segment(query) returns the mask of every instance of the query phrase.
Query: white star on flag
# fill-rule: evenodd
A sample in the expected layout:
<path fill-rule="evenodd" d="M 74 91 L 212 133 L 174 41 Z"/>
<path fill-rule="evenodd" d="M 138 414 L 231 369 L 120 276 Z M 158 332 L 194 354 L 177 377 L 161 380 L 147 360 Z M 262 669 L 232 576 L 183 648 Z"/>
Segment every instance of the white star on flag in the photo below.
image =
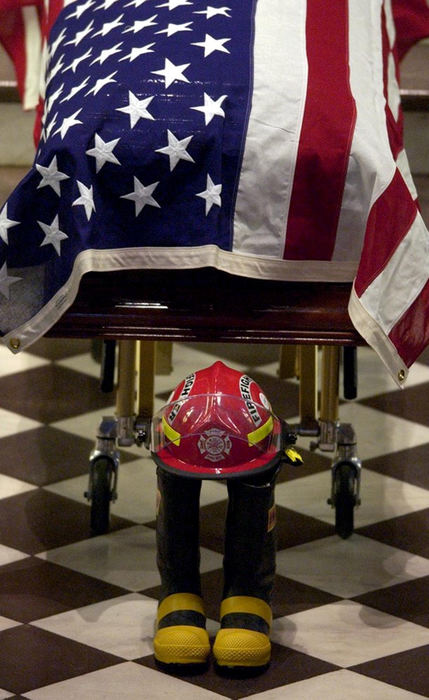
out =
<path fill-rule="evenodd" d="M 150 1 L 148 0 L 132 0 L 132 1 L 126 4 L 125 7 L 133 6 L 133 5 L 137 8 L 139 7 L 146 2 Z"/>
<path fill-rule="evenodd" d="M 210 35 L 206 33 L 204 42 L 192 42 L 192 45 L 204 48 L 204 57 L 207 57 L 216 51 L 220 51 L 228 54 L 231 52 L 223 45 L 227 42 L 231 40 L 230 38 L 216 39 Z"/>
<path fill-rule="evenodd" d="M 60 133 L 63 140 L 64 138 L 70 128 L 76 125 L 84 123 L 76 118 L 82 110 L 82 107 L 73 114 L 69 117 L 64 118 L 63 122 L 60 128 L 55 131 L 53 135 Z"/>
<path fill-rule="evenodd" d="M 92 48 L 90 48 L 85 53 L 73 60 L 71 64 L 65 68 L 62 72 L 64 73 L 69 70 L 72 70 L 73 73 L 75 73 L 77 67 L 82 61 L 87 59 L 88 58 L 92 55 Z"/>
<path fill-rule="evenodd" d="M 95 0 L 86 0 L 86 2 L 82 4 L 77 6 L 75 12 L 67 16 L 66 19 L 71 19 L 75 17 L 79 19 L 83 13 L 93 5 L 95 4 Z"/>
<path fill-rule="evenodd" d="M 23 278 L 8 276 L 6 263 L 5 262 L 0 270 L 0 292 L 6 299 L 10 300 L 10 291 L 9 289 L 11 285 L 17 282 Z"/>
<path fill-rule="evenodd" d="M 158 185 L 159 181 L 146 186 L 145 187 L 135 175 L 134 178 L 134 191 L 125 195 L 121 196 L 121 198 L 134 201 L 135 205 L 135 216 L 137 217 L 145 206 L 149 205 L 157 208 L 161 208 L 157 201 L 152 196 L 152 194 Z"/>
<path fill-rule="evenodd" d="M 59 225 L 59 218 L 57 214 L 54 219 L 50 225 L 40 221 L 37 221 L 38 224 L 43 231 L 45 235 L 45 237 L 40 246 L 43 246 L 51 244 L 55 249 L 58 255 L 62 254 L 61 253 L 61 241 L 67 239 L 68 237 L 65 233 L 60 230 Z"/>
<path fill-rule="evenodd" d="M 78 188 L 81 196 L 75 200 L 72 204 L 72 206 L 84 206 L 86 215 L 88 220 L 91 218 L 92 212 L 96 210 L 94 202 L 93 193 L 93 186 L 87 187 L 81 182 L 77 180 Z"/>
<path fill-rule="evenodd" d="M 72 88 L 69 94 L 59 102 L 61 104 L 72 99 L 79 91 L 86 87 L 89 81 L 89 77 L 87 76 L 80 84 Z"/>
<path fill-rule="evenodd" d="M 45 134 L 45 141 L 49 138 L 53 128 L 56 126 L 57 119 L 58 113 L 55 113 L 54 117 L 50 118 L 49 122 L 47 126 L 44 130 Z"/>
<path fill-rule="evenodd" d="M 92 21 L 82 30 L 76 33 L 76 34 L 73 40 L 66 42 L 65 46 L 72 44 L 76 46 L 78 46 L 81 41 L 92 31 L 94 23 L 94 20 L 90 20 Z"/>
<path fill-rule="evenodd" d="M 136 33 L 140 31 L 145 28 L 152 26 L 155 26 L 159 23 L 152 21 L 158 17 L 157 13 L 151 17 L 145 20 L 138 20 L 134 21 L 133 27 L 129 27 L 121 32 L 123 33 L 132 32 Z"/>
<path fill-rule="evenodd" d="M 156 34 L 167 34 L 168 37 L 172 36 L 178 32 L 189 31 L 194 31 L 189 26 L 194 23 L 192 21 L 180 24 L 169 23 L 167 28 L 163 30 L 156 32 Z"/>
<path fill-rule="evenodd" d="M 3 241 L 8 245 L 8 229 L 19 224 L 20 222 L 8 219 L 7 212 L 7 202 L 0 213 L 0 236 Z"/>
<path fill-rule="evenodd" d="M 37 189 L 49 186 L 53 189 L 56 194 L 60 196 L 61 194 L 60 182 L 69 178 L 69 176 L 59 171 L 57 163 L 57 156 L 55 155 L 52 159 L 48 167 L 36 164 L 36 168 L 42 177 Z"/>
<path fill-rule="evenodd" d="M 130 90 L 128 94 L 129 104 L 127 107 L 117 108 L 116 111 L 120 111 L 129 114 L 130 118 L 130 127 L 133 128 L 141 118 L 150 120 L 154 120 L 154 118 L 147 109 L 148 106 L 154 98 L 153 96 L 139 100 Z"/>
<path fill-rule="evenodd" d="M 168 146 L 155 151 L 169 156 L 170 162 L 170 171 L 172 172 L 180 160 L 185 160 L 193 163 L 195 162 L 186 149 L 193 137 L 191 136 L 181 140 L 178 140 L 174 134 L 169 130 L 167 130 L 168 138 Z"/>
<path fill-rule="evenodd" d="M 95 33 L 93 36 L 94 37 L 101 35 L 101 36 L 105 36 L 111 31 L 116 28 L 123 25 L 125 23 L 121 22 L 121 18 L 122 19 L 124 15 L 122 14 L 119 16 L 114 20 L 110 22 L 107 22 L 103 24 L 102 29 Z"/>
<path fill-rule="evenodd" d="M 209 19 L 213 18 L 214 16 L 221 15 L 231 19 L 231 15 L 227 14 L 232 11 L 230 7 L 215 8 L 211 6 L 207 6 L 206 10 L 194 11 L 194 14 L 206 14 L 206 18 Z"/>
<path fill-rule="evenodd" d="M 95 144 L 94 148 L 87 150 L 86 154 L 96 159 L 96 172 L 98 173 L 107 161 L 108 162 L 120 165 L 119 161 L 113 153 L 113 150 L 121 139 L 119 138 L 106 142 L 96 133 L 95 136 Z"/>
<path fill-rule="evenodd" d="M 204 199 L 205 199 L 206 205 L 206 216 L 208 215 L 213 205 L 221 206 L 221 198 L 222 186 L 221 184 L 215 185 L 211 178 L 209 174 L 207 176 L 207 189 L 204 191 L 195 195 Z"/>
<path fill-rule="evenodd" d="M 64 87 L 64 82 L 55 92 L 46 99 L 45 106 L 45 113 L 49 112 L 53 104 L 62 92 Z"/>
<path fill-rule="evenodd" d="M 118 82 L 112 78 L 116 75 L 118 71 L 115 71 L 108 76 L 107 77 L 98 79 L 95 84 L 85 95 L 86 96 L 90 94 L 94 94 L 95 95 L 106 85 L 110 83 L 113 83 Z"/>
<path fill-rule="evenodd" d="M 165 87 L 167 88 L 176 81 L 180 81 L 189 83 L 190 81 L 183 74 L 184 72 L 191 64 L 174 65 L 167 57 L 165 60 L 165 65 L 164 69 L 159 70 L 155 71 L 150 71 L 154 74 L 164 76 L 165 82 Z"/>
<path fill-rule="evenodd" d="M 104 1 L 101 5 L 94 9 L 97 11 L 100 10 L 104 10 L 108 9 L 115 4 L 119 0 L 104 0 Z"/>
<path fill-rule="evenodd" d="M 99 62 L 101 66 L 109 57 L 117 53 L 121 52 L 120 46 L 122 46 L 123 42 L 119 42 L 119 43 L 112 47 L 111 48 L 102 50 L 99 56 L 90 63 L 90 65 L 92 65 L 97 62 Z"/>
<path fill-rule="evenodd" d="M 67 29 L 63 28 L 58 36 L 56 40 L 52 41 L 50 46 L 49 57 L 51 60 L 58 47 L 66 36 L 66 30 Z"/>
<path fill-rule="evenodd" d="M 223 95 L 216 100 L 213 100 L 208 94 L 204 93 L 204 105 L 200 106 L 196 106 L 189 108 L 203 113 L 205 117 L 205 122 L 206 126 L 210 123 L 214 116 L 225 117 L 225 112 L 221 106 L 224 101 L 227 97 L 227 95 Z"/>
<path fill-rule="evenodd" d="M 129 60 L 131 62 L 140 56 L 147 53 L 154 52 L 152 48 L 155 44 L 155 42 L 147 45 L 139 48 L 137 47 L 133 47 L 130 52 L 130 53 L 118 60 L 121 61 Z"/>
<path fill-rule="evenodd" d="M 193 5 L 193 3 L 188 0 L 168 0 L 168 1 L 162 4 L 156 6 L 159 7 L 167 7 L 170 11 L 177 8 L 177 7 L 189 5 Z"/>
<path fill-rule="evenodd" d="M 62 70 L 64 65 L 63 58 L 64 60 L 64 54 L 62 54 L 60 58 L 57 60 L 52 68 L 50 66 L 46 81 L 46 85 L 47 84 L 55 77 L 58 72 L 65 72 Z"/>

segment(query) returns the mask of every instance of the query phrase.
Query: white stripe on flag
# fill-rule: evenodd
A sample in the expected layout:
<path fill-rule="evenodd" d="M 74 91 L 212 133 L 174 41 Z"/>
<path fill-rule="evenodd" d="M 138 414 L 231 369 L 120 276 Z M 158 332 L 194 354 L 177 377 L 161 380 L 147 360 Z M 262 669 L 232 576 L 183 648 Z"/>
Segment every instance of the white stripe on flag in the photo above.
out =
<path fill-rule="evenodd" d="M 393 49 L 396 42 L 396 28 L 393 15 L 392 4 L 392 0 L 384 0 L 384 7 L 386 18 L 386 26 L 389 39 L 390 48 Z"/>
<path fill-rule="evenodd" d="M 408 188 L 413 199 L 417 201 L 418 194 L 411 172 L 408 157 L 404 148 L 399 153 L 397 157 L 396 165 L 402 176 Z"/>
<path fill-rule="evenodd" d="M 251 110 L 236 204 L 234 227 L 234 251 L 247 254 L 253 254 L 283 258 L 287 217 L 291 194 L 301 126 L 305 103 L 307 78 L 306 43 L 306 2 L 293 0 L 259 0 L 256 11 L 254 49 L 254 83 Z"/>
<path fill-rule="evenodd" d="M 381 22 L 381 0 L 371 2 L 359 3 L 354 0 L 349 0 L 349 54 L 351 90 L 356 102 L 357 116 L 337 233 L 336 244 L 333 256 L 334 260 L 359 260 L 364 239 L 368 216 L 373 204 L 389 185 L 396 171 L 396 166 L 391 152 L 386 123 L 385 102 L 383 91 L 383 60 Z"/>
<path fill-rule="evenodd" d="M 38 14 L 37 9 L 33 6 L 22 7 L 22 17 L 24 26 L 25 40 L 25 50 L 26 70 L 24 90 L 23 105 L 24 109 L 32 109 L 37 106 L 39 98 L 40 70 L 41 52 L 41 34 Z"/>
<path fill-rule="evenodd" d="M 387 335 L 413 302 L 428 281 L 429 273 L 429 239 L 427 230 L 421 215 L 417 211 L 417 215 L 412 225 L 383 270 L 369 286 L 359 299 L 361 303 Z"/>
<path fill-rule="evenodd" d="M 39 96 L 43 99 L 45 98 L 46 90 L 46 70 L 48 59 L 48 47 L 46 39 L 44 39 L 43 44 L 41 55 L 41 66 L 39 82 Z"/>
<path fill-rule="evenodd" d="M 388 98 L 389 106 L 396 121 L 398 120 L 400 112 L 400 92 L 396 74 L 396 64 L 393 52 L 396 40 L 396 29 L 394 20 L 391 0 L 384 0 L 384 7 L 386 18 L 386 27 L 389 39 L 390 51 L 388 62 Z"/>

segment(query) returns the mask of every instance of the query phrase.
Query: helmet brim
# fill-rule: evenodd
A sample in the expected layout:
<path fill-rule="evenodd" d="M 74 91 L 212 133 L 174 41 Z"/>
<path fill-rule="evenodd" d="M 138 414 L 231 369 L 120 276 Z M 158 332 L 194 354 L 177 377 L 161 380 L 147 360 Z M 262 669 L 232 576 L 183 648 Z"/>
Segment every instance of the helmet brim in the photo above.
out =
<path fill-rule="evenodd" d="M 282 456 L 282 451 L 281 450 L 269 456 L 265 455 L 255 459 L 248 463 L 231 467 L 207 467 L 191 465 L 183 461 L 172 458 L 170 454 L 166 455 L 159 453 L 152 452 L 152 456 L 157 466 L 170 473 L 187 477 L 208 480 L 217 480 L 248 477 L 256 475 L 272 469 L 278 465 Z"/>

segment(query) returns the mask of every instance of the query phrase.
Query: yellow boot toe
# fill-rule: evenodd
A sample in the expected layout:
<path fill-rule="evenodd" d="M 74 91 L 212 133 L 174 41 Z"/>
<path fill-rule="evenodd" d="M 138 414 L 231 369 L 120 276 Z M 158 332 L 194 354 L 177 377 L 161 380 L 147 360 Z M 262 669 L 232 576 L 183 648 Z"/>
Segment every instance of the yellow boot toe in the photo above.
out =
<path fill-rule="evenodd" d="M 205 615 L 201 598 L 195 594 L 180 593 L 170 595 L 161 602 L 158 609 L 157 622 L 157 629 L 154 639 L 154 654 L 157 661 L 164 664 L 187 665 L 202 664 L 206 663 L 210 652 L 209 636 L 205 628 Z"/>
<path fill-rule="evenodd" d="M 155 658 L 160 662 L 166 664 L 180 664 L 184 665 L 193 664 L 201 664 L 206 662 L 210 651 L 210 646 L 208 634 L 206 630 L 201 628 L 187 625 L 177 625 L 179 626 L 166 627 L 158 630 L 154 639 L 154 646 Z"/>
<path fill-rule="evenodd" d="M 256 631 L 243 629 L 233 629 L 221 629 L 217 634 L 213 650 L 216 661 L 219 666 L 232 667 L 255 667 L 264 666 L 269 663 L 271 654 L 271 644 L 269 638 L 264 634 Z"/>
<path fill-rule="evenodd" d="M 263 667 L 269 664 L 271 655 L 271 643 L 269 637 L 272 619 L 270 606 L 264 601 L 250 596 L 234 596 L 223 600 L 221 606 L 221 627 L 216 636 L 213 651 L 216 662 L 219 667 L 232 668 L 254 668 Z"/>

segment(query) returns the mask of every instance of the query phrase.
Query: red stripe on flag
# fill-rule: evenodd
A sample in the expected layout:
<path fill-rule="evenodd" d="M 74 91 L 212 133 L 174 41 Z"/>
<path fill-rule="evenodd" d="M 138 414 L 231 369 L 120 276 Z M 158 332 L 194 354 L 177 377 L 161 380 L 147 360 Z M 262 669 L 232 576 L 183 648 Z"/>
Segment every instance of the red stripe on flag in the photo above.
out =
<path fill-rule="evenodd" d="M 416 299 L 393 328 L 389 335 L 392 342 L 396 347 L 400 355 L 407 367 L 410 367 L 429 343 L 429 281 Z"/>
<path fill-rule="evenodd" d="M 397 40 L 399 59 L 401 60 L 414 43 L 424 38 L 429 36 L 429 6 L 426 0 L 393 0 L 392 5 L 398 36 Z"/>
<path fill-rule="evenodd" d="M 383 269 L 410 228 L 416 216 L 417 208 L 399 170 L 397 170 L 389 186 L 374 204 L 369 215 L 366 230 L 364 243 L 355 285 L 356 292 L 359 298 Z"/>
<path fill-rule="evenodd" d="M 284 254 L 284 259 L 306 259 L 327 260 L 331 259 L 335 244 L 336 233 L 356 116 L 355 104 L 350 90 L 348 60 L 348 18 L 347 3 L 331 2 L 324 0 L 313 0 L 307 3 L 306 39 L 308 64 L 308 86 L 289 213 Z"/>
<path fill-rule="evenodd" d="M 49 36 L 49 33 L 59 14 L 64 7 L 64 0 L 50 0 L 49 5 L 49 11 L 47 21 L 46 36 Z"/>
<path fill-rule="evenodd" d="M 9 55 L 14 64 L 16 78 L 21 101 L 24 97 L 24 92 L 26 72 L 25 32 L 21 9 L 8 9 L 7 7 L 3 10 L 3 4 L 0 8 L 0 41 Z"/>

